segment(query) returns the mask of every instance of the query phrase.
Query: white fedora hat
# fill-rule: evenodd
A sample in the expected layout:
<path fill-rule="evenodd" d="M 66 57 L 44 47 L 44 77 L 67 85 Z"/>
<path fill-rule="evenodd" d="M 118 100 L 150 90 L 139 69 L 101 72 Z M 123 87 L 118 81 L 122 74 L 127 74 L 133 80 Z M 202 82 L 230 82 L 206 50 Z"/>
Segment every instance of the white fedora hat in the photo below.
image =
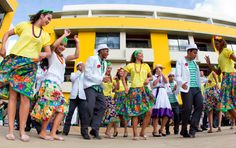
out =
<path fill-rule="evenodd" d="M 99 51 L 103 49 L 108 49 L 109 51 L 109 46 L 108 48 L 107 44 L 99 44 L 97 47 L 96 51 L 98 52 Z"/>

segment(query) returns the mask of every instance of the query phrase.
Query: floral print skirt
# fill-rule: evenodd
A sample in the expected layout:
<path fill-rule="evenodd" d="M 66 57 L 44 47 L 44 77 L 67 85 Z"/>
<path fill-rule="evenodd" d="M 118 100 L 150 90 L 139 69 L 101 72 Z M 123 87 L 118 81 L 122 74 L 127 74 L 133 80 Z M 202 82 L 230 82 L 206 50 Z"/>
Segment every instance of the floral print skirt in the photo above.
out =
<path fill-rule="evenodd" d="M 106 111 L 105 112 L 103 118 L 103 124 L 116 123 L 120 122 L 118 114 L 116 112 L 116 107 L 115 100 L 110 96 L 105 96 Z"/>
<path fill-rule="evenodd" d="M 203 108 L 205 112 L 211 112 L 209 111 L 213 110 L 217 109 L 217 105 L 219 102 L 219 98 L 220 90 L 216 87 L 213 87 L 205 89 L 205 97 L 204 106 Z"/>
<path fill-rule="evenodd" d="M 60 113 L 66 114 L 68 113 L 68 109 L 69 107 L 68 102 L 66 102 L 62 92 L 59 85 L 57 83 L 50 80 L 44 80 L 39 90 L 37 98 L 39 98 L 38 99 L 35 105 L 31 114 L 32 118 L 39 122 L 50 119 L 54 114 L 59 112 Z"/>
<path fill-rule="evenodd" d="M 217 109 L 222 111 L 224 112 L 228 112 L 226 111 L 231 110 L 235 108 L 236 108 L 236 72 L 231 72 L 229 73 L 224 73 L 222 79 L 220 94 L 220 101 L 217 106 Z"/>
<path fill-rule="evenodd" d="M 24 57 L 11 54 L 6 57 L 3 60 L 0 64 L 0 83 L 2 87 L 0 87 L 0 98 L 7 99 L 9 98 L 9 85 L 11 86 L 13 90 L 23 95 L 28 97 L 30 100 L 33 99 L 34 95 L 36 76 L 37 67 L 37 63 L 32 59 L 25 57 Z"/>
<path fill-rule="evenodd" d="M 145 87 L 130 88 L 128 93 L 127 98 L 125 101 L 125 109 L 126 115 L 131 117 L 134 116 L 141 116 L 145 114 L 145 113 L 153 108 L 154 104 L 156 101 L 148 87 L 145 86 Z"/>

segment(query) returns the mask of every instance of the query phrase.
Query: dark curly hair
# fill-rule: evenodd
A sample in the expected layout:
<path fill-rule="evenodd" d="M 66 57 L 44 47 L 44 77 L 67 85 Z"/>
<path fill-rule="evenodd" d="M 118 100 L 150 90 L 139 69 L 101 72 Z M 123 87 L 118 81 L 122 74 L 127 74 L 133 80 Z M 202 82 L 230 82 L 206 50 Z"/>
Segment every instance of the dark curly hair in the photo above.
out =
<path fill-rule="evenodd" d="M 33 24 L 40 18 L 41 14 L 45 15 L 50 14 L 54 13 L 52 12 L 54 11 L 44 10 L 44 9 L 37 12 L 37 13 L 31 16 L 30 15 L 30 20 L 31 24 Z"/>

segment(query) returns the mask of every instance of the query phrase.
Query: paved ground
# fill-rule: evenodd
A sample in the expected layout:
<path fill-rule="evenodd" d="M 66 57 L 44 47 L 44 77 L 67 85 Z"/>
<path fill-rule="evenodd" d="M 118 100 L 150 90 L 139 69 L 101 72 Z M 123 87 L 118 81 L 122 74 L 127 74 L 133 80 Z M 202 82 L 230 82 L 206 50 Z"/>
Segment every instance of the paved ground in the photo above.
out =
<path fill-rule="evenodd" d="M 94 148 L 125 148 L 166 148 L 193 148 L 191 147 L 200 148 L 236 148 L 236 133 L 235 135 L 236 129 L 231 130 L 227 127 L 223 128 L 222 132 L 209 134 L 206 132 L 197 133 L 196 138 L 190 138 L 186 139 L 179 136 L 172 135 L 165 137 L 152 137 L 151 134 L 152 129 L 150 126 L 147 130 L 147 134 L 150 139 L 146 140 L 133 141 L 131 134 L 133 130 L 129 129 L 129 138 L 123 138 L 123 130 L 119 128 L 119 136 L 115 139 L 107 139 L 97 140 L 93 139 L 88 141 L 89 140 L 83 140 L 79 133 L 79 127 L 72 127 L 72 130 L 69 136 L 65 136 L 65 141 L 47 141 L 39 139 L 35 131 L 36 130 L 32 130 L 30 134 L 31 138 L 30 142 L 25 143 L 20 141 L 18 138 L 14 141 L 10 141 L 6 140 L 4 136 L 7 132 L 7 127 L 0 127 L 0 148 Z M 104 136 L 105 129 L 101 127 L 101 135 Z M 14 135 L 18 135 L 17 131 Z"/>

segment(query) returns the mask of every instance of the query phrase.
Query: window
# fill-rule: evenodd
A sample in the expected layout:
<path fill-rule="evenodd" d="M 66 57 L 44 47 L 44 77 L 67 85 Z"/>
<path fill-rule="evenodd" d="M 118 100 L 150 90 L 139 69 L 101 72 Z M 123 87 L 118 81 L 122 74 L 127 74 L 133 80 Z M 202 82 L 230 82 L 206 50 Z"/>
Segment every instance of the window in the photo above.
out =
<path fill-rule="evenodd" d="M 64 78 L 64 82 L 70 82 L 71 81 L 70 78 L 71 73 L 74 72 L 74 61 L 68 61 L 67 63 L 66 61 L 66 66 Z"/>
<path fill-rule="evenodd" d="M 97 33 L 96 36 L 96 40 L 95 47 L 98 48 L 96 47 L 100 44 L 107 44 L 107 46 L 111 49 L 120 49 L 120 33 Z"/>
<path fill-rule="evenodd" d="M 150 34 L 137 34 L 127 33 L 126 36 L 126 44 L 127 48 L 151 48 L 150 39 Z"/>
<path fill-rule="evenodd" d="M 186 47 L 187 47 L 189 43 L 188 38 L 187 36 L 180 36 L 168 35 L 169 50 L 170 49 L 172 51 L 186 51 Z"/>
<path fill-rule="evenodd" d="M 227 43 L 227 48 L 229 48 L 233 50 L 235 54 L 236 52 L 236 42 L 234 41 L 226 41 Z"/>
<path fill-rule="evenodd" d="M 1 6 L 0 7 L 0 26 L 1 28 L 4 17 L 5 13 Z"/>
<path fill-rule="evenodd" d="M 194 38 L 195 42 L 195 43 L 201 52 L 202 51 L 215 51 L 212 46 L 211 39 L 206 39 Z"/>
<path fill-rule="evenodd" d="M 76 46 L 75 40 L 72 38 L 68 38 L 67 46 L 65 47 L 70 48 L 75 48 Z"/>

